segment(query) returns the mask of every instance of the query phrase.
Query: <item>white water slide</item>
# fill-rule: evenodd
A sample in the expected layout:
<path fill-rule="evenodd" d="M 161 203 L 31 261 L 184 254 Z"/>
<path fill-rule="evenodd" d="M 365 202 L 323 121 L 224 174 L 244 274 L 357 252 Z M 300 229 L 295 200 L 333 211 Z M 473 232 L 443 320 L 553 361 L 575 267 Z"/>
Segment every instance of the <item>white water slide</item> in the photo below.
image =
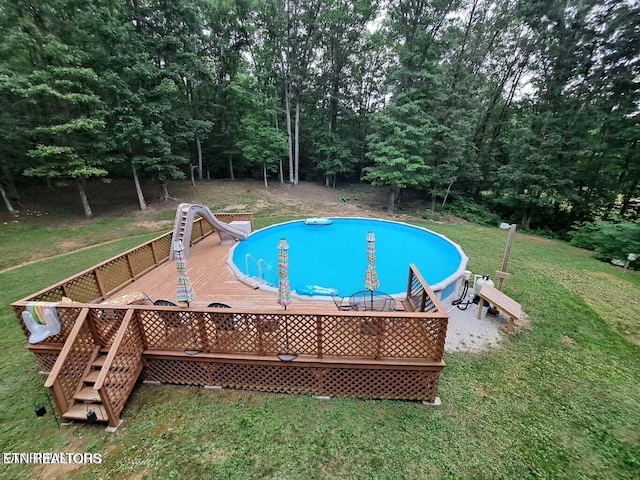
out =
<path fill-rule="evenodd" d="M 215 216 L 208 207 L 197 204 L 181 203 L 177 209 L 172 238 L 170 256 L 171 261 L 175 258 L 173 246 L 176 240 L 182 240 L 184 247 L 184 251 L 185 257 L 188 257 L 190 244 L 191 233 L 194 219 L 197 214 L 201 217 L 214 228 L 219 235 L 222 243 L 232 243 L 238 240 L 243 240 L 247 238 L 247 232 L 238 226 L 220 221 Z"/>

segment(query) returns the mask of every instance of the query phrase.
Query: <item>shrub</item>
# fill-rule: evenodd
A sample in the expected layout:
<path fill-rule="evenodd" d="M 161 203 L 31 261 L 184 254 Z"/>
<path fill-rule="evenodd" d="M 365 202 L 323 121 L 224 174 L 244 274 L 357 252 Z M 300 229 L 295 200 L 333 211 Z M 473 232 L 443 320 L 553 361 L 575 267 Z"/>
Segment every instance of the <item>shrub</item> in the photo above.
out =
<path fill-rule="evenodd" d="M 575 246 L 595 251 L 599 259 L 607 261 L 614 259 L 620 259 L 625 260 L 629 253 L 635 253 L 640 255 L 640 219 L 633 222 L 622 222 L 600 221 L 591 222 L 584 225 L 572 234 L 571 243 Z M 631 267 L 640 268 L 637 261 L 635 266 L 632 262 Z"/>
<path fill-rule="evenodd" d="M 499 225 L 501 221 L 501 217 L 495 213 L 489 210 L 486 206 L 479 204 L 462 200 L 450 204 L 446 209 L 449 213 L 456 216 L 471 222 L 493 226 Z"/>

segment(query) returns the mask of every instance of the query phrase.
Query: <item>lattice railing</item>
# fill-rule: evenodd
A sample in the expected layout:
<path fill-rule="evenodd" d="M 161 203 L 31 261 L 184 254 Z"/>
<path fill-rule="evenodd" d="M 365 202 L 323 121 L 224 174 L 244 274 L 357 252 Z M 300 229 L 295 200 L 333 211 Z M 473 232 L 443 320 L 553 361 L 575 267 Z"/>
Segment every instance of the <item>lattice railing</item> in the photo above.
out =
<path fill-rule="evenodd" d="M 58 283 L 14 303 L 13 306 L 22 328 L 27 337 L 28 333 L 20 316 L 28 302 L 35 301 L 55 302 L 61 301 L 63 297 L 67 297 L 77 303 L 92 304 L 102 300 L 169 259 L 172 232 L 165 234 Z M 197 234 L 192 234 L 192 244 L 210 234 L 213 229 L 200 218 L 194 222 L 194 230 Z M 62 328 L 61 333 L 47 340 L 47 343 L 64 343 L 73 324 L 61 317 Z M 245 220 L 252 221 L 252 215 L 241 213 L 221 213 L 216 215 L 221 221 L 228 222 L 236 220 Z"/>
<path fill-rule="evenodd" d="M 143 306 L 137 311 L 146 348 L 153 350 L 195 350 L 208 353 L 274 355 L 281 353 L 294 353 L 299 355 L 345 357 L 427 359 L 437 361 L 442 360 L 447 327 L 447 317 L 436 314 L 429 315 L 407 312 L 370 313 L 366 315 L 361 312 L 340 312 L 324 314 L 310 314 L 279 312 L 266 314 L 234 309 L 198 309 L 181 310 L 171 307 Z"/>
<path fill-rule="evenodd" d="M 109 423 L 113 426 L 117 425 L 119 416 L 132 389 L 142 369 L 142 355 L 144 348 L 138 323 L 134 319 L 135 311 L 129 310 L 125 315 L 121 325 L 111 347 L 94 387 L 99 393 L 103 403 L 106 407 Z"/>
<path fill-rule="evenodd" d="M 437 297 L 426 282 L 417 268 L 414 264 L 409 264 L 409 276 L 406 300 L 411 306 L 410 310 L 422 312 L 436 312 L 447 313 L 440 303 Z"/>
<path fill-rule="evenodd" d="M 148 355 L 147 378 L 175 383 L 227 385 L 270 391 L 295 392 L 317 392 L 322 394 L 434 400 L 439 372 L 444 367 L 443 358 L 448 315 L 415 266 L 410 265 L 406 299 L 407 311 L 385 312 L 338 311 L 328 307 L 325 313 L 278 311 L 263 312 L 247 309 L 184 308 L 143 305 L 104 308 L 99 305 L 57 306 L 63 330 L 46 345 L 64 345 L 48 379 L 61 411 L 70 402 L 92 355 L 98 347 L 111 347 L 107 368 L 101 374 L 100 397 L 107 407 L 110 423 L 115 422 L 140 371 L 143 355 Z M 95 295 L 94 286 L 101 296 L 147 271 L 168 258 L 171 234 L 167 234 L 13 305 L 18 318 L 29 300 L 56 300 L 71 291 L 86 297 Z M 254 356 L 275 358 L 280 353 L 294 354 L 313 362 L 306 366 L 298 363 L 278 363 L 271 365 Z M 45 356 L 52 352 L 40 347 Z M 200 235 L 205 235 L 206 228 L 200 228 Z M 191 350 L 194 356 L 184 359 Z"/>

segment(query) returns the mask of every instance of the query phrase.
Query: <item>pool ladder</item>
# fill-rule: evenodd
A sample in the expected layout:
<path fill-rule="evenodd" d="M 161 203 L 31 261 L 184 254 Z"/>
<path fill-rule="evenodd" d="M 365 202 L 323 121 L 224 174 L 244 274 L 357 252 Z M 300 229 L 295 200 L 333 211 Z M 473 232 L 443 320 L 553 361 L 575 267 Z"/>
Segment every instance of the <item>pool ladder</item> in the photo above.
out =
<path fill-rule="evenodd" d="M 264 271 L 269 272 L 272 276 L 274 280 L 274 284 L 272 285 L 277 285 L 278 281 L 278 277 L 273 270 L 271 266 L 262 258 L 256 261 L 256 260 L 249 252 L 245 256 L 245 266 L 246 278 L 256 278 L 254 277 L 250 277 L 249 270 L 249 262 L 250 260 L 257 266 L 258 270 L 258 279 L 257 277 L 258 284 L 268 284 L 267 280 L 265 280 L 264 275 Z"/>

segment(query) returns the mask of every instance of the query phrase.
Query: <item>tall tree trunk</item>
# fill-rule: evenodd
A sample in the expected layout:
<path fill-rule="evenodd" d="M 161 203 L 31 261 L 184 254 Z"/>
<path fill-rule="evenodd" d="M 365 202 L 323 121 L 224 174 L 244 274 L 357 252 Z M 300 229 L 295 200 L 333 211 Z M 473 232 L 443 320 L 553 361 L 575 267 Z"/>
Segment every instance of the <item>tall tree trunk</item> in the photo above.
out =
<path fill-rule="evenodd" d="M 267 163 L 263 163 L 263 177 L 265 189 L 269 189 L 268 188 L 267 171 L 266 164 Z"/>
<path fill-rule="evenodd" d="M 281 185 L 284 185 L 284 176 L 283 165 L 282 156 L 279 156 L 279 180 Z M 279 125 L 278 118 L 279 117 L 275 116 L 275 127 L 278 131 Z"/>
<path fill-rule="evenodd" d="M 139 203 L 140 209 L 145 210 L 147 209 L 147 205 L 141 187 L 139 178 L 135 164 L 132 162 L 131 164 L 134 182 Z"/>
<path fill-rule="evenodd" d="M 299 181 L 299 137 L 300 123 L 299 125 L 300 119 L 300 103 L 298 98 L 296 98 L 296 103 L 295 126 L 295 160 L 294 168 L 295 170 L 294 185 L 298 185 Z"/>
<path fill-rule="evenodd" d="M 232 157 L 232 153 L 230 152 L 228 157 L 229 163 L 230 178 L 233 182 L 235 180 L 234 173 Z"/>
<path fill-rule="evenodd" d="M 93 219 L 93 214 L 86 194 L 85 185 L 85 179 L 79 176 L 76 180 L 85 215 L 86 219 Z"/>
<path fill-rule="evenodd" d="M 203 181 L 203 163 L 202 148 L 200 139 L 196 136 L 196 143 L 198 160 L 199 180 Z"/>
<path fill-rule="evenodd" d="M 293 140 L 291 114 L 291 104 L 290 97 L 287 84 L 284 89 L 285 99 L 285 108 L 287 127 L 288 150 L 289 162 L 289 182 L 293 184 L 295 179 L 294 174 L 294 167 Z"/>
<path fill-rule="evenodd" d="M 2 184 L 0 184 L 0 194 L 1 194 L 4 201 L 7 209 L 11 215 L 17 215 L 18 211 L 14 209 L 12 204 L 9 198 L 6 193 L 4 188 Z"/>
<path fill-rule="evenodd" d="M 337 174 L 334 174 L 332 180 L 332 186 L 335 190 L 336 186 L 336 180 Z"/>
<path fill-rule="evenodd" d="M 455 179 L 454 179 L 452 180 L 451 180 L 448 186 L 442 203 L 442 204 L 443 209 L 445 205 L 449 194 Z"/>
<path fill-rule="evenodd" d="M 622 216 L 626 214 L 628 210 L 635 191 L 640 180 L 640 179 L 637 175 L 632 182 L 628 187 L 623 195 L 623 201 L 618 214 Z"/>
<path fill-rule="evenodd" d="M 21 203 L 20 196 L 15 184 L 13 177 L 7 165 L 3 163 L 1 168 L 0 166 L 0 178 L 4 179 L 6 190 L 5 188 L 5 192 L 10 200 L 13 200 L 20 209 Z"/>
<path fill-rule="evenodd" d="M 451 90 L 455 92 L 458 79 L 460 74 L 460 70 L 464 55 L 468 42 L 470 30 L 473 23 L 478 1 L 479 0 L 474 0 L 471 12 L 466 27 L 460 51 L 457 57 L 456 65 L 455 65 L 452 83 L 451 86 Z"/>
<path fill-rule="evenodd" d="M 176 199 L 170 196 L 168 189 L 168 183 L 164 180 L 161 184 L 161 185 L 163 200 L 166 202 L 170 200 L 176 200 Z"/>
<path fill-rule="evenodd" d="M 395 206 L 396 200 L 399 194 L 399 190 L 395 188 L 391 189 L 390 197 L 390 201 L 388 211 L 390 213 L 394 213 L 395 211 Z"/>

